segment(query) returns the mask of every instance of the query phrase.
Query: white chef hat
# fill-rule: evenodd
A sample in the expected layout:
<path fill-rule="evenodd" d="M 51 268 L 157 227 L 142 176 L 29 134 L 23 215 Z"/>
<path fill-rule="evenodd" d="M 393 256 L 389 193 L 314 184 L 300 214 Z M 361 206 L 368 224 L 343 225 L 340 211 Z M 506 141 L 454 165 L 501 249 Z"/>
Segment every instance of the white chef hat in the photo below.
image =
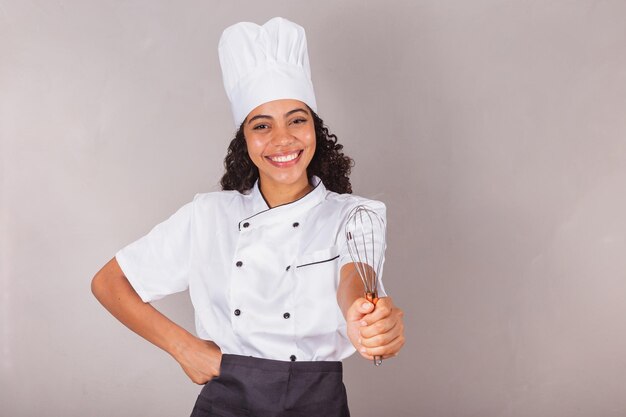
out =
<path fill-rule="evenodd" d="M 302 27 L 281 17 L 275 17 L 262 26 L 247 22 L 240 22 L 225 29 L 220 39 L 218 49 L 225 90 L 230 101 L 235 124 L 239 126 L 253 109 L 264 103 L 280 99 L 294 99 L 302 101 L 316 112 L 317 108 L 311 77 L 305 32 Z"/>

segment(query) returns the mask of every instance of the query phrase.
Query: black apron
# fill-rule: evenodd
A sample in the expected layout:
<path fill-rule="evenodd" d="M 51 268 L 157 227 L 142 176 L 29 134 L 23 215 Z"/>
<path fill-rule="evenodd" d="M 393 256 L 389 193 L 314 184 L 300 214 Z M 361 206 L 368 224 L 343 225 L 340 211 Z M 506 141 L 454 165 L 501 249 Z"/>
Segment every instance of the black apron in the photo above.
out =
<path fill-rule="evenodd" d="M 349 417 L 345 387 L 342 381 L 342 362 L 291 362 L 263 359 L 246 356 L 223 354 L 219 377 L 213 379 L 204 386 L 195 404 L 191 417 L 238 417 L 242 416 L 261 417 L 306 417 L 310 416 L 329 417 Z"/>

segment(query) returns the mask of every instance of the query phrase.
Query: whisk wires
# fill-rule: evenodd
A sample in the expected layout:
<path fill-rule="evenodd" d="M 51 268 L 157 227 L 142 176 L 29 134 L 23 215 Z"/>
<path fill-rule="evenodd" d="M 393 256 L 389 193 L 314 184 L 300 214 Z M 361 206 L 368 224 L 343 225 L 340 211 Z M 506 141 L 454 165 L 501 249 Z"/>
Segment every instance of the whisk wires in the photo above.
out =
<path fill-rule="evenodd" d="M 385 244 L 385 225 L 383 219 L 373 210 L 365 206 L 360 205 L 351 210 L 348 216 L 348 220 L 345 227 L 345 232 L 348 250 L 357 271 L 363 283 L 366 294 L 371 294 L 377 297 L 378 283 L 383 264 Z"/>

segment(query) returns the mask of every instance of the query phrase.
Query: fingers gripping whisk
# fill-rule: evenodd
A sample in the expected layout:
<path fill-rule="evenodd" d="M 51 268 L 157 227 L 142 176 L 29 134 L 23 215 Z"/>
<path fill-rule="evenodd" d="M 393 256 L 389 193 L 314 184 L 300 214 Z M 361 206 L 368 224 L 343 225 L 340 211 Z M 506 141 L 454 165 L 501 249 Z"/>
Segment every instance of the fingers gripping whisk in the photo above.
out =
<path fill-rule="evenodd" d="M 345 233 L 348 250 L 352 260 L 364 286 L 365 298 L 375 304 L 378 300 L 378 284 L 381 278 L 384 255 L 386 245 L 385 232 L 386 228 L 384 220 L 378 213 L 368 207 L 360 205 L 350 211 L 345 226 Z M 382 362 L 382 358 L 378 356 L 374 358 L 374 363 L 379 366 Z"/>

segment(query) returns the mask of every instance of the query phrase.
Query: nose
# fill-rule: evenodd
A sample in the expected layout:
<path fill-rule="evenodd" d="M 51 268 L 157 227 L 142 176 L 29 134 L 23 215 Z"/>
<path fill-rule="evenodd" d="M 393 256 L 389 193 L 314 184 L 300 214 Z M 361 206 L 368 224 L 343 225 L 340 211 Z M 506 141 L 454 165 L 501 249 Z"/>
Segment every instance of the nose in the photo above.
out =
<path fill-rule="evenodd" d="M 287 126 L 275 126 L 273 130 L 272 140 L 272 144 L 276 146 L 287 146 L 291 144 L 295 139 L 289 130 Z"/>

